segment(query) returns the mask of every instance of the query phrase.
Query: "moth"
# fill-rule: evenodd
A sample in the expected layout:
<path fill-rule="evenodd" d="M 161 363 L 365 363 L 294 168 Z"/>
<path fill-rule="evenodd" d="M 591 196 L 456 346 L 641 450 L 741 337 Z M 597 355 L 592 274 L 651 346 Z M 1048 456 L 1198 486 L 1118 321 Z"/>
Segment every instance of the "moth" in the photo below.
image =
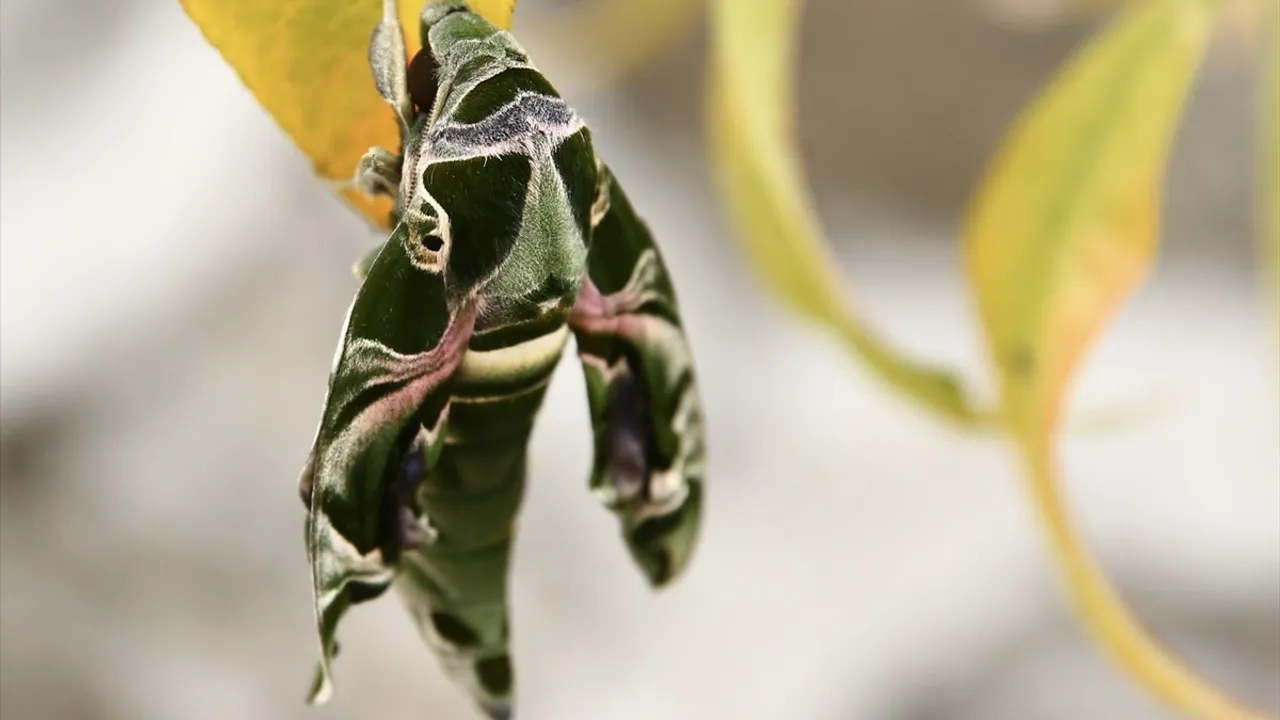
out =
<path fill-rule="evenodd" d="M 429 2 L 419 18 L 423 49 L 409 61 L 394 0 L 387 0 L 368 49 L 376 88 L 398 120 L 403 143 L 396 151 L 374 147 L 361 159 L 355 181 L 365 192 L 394 199 L 391 236 L 354 268 L 362 282 L 344 320 L 316 436 L 299 479 L 322 657 L 310 700 L 323 703 L 332 693 L 330 669 L 339 621 L 352 606 L 375 599 L 393 585 L 445 669 L 491 718 L 512 718 L 515 681 L 511 662 L 507 580 L 514 533 L 526 477 L 526 447 L 553 372 L 572 334 L 585 378 L 594 439 L 590 489 L 617 517 L 626 547 L 653 587 L 666 586 L 686 569 L 697 540 L 703 503 L 705 464 L 704 422 L 692 359 L 671 280 L 651 233 L 593 147 L 591 131 L 536 68 L 517 41 L 460 2 Z"/>

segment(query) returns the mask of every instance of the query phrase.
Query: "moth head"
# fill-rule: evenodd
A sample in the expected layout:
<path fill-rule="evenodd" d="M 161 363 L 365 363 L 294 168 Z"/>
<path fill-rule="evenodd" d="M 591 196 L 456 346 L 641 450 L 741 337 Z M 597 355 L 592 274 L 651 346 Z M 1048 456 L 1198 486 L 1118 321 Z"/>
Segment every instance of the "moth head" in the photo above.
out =
<path fill-rule="evenodd" d="M 415 119 L 405 138 L 396 202 L 398 220 L 404 231 L 405 252 L 414 268 L 446 277 L 454 299 L 466 294 L 485 273 L 494 257 L 502 256 L 490 235 L 512 236 L 521 221 L 519 203 L 512 199 L 525 197 L 527 178 L 519 179 L 521 167 L 508 172 L 507 164 L 486 157 L 472 163 L 456 142 L 442 140 L 442 134 L 475 121 L 457 114 L 460 104 L 482 83 L 510 69 L 528 67 L 528 58 L 511 35 L 469 10 L 466 2 L 429 2 L 421 15 L 422 47 L 407 64 L 405 83 Z"/>
<path fill-rule="evenodd" d="M 448 94 L 450 88 L 491 76 L 507 68 L 529 64 L 528 55 L 511 34 L 491 23 L 482 16 L 473 12 L 462 2 L 432 2 L 422 12 L 420 29 L 423 48 L 428 50 L 438 65 L 439 87 Z"/>
<path fill-rule="evenodd" d="M 511 35 L 470 10 L 466 3 L 448 0 L 430 0 L 420 16 L 421 49 L 412 59 L 406 59 L 403 34 L 395 0 L 384 0 L 383 19 L 376 27 L 369 44 L 368 58 L 372 68 L 377 91 L 395 110 L 401 125 L 402 136 L 410 134 L 416 125 L 420 129 L 441 114 L 441 88 L 447 96 L 451 88 L 469 85 L 510 67 L 528 64 L 528 56 Z"/>
<path fill-rule="evenodd" d="M 440 46 L 452 47 L 463 41 L 488 41 L 499 35 L 507 35 L 506 31 L 492 24 L 481 15 L 472 11 L 467 2 L 459 0 L 432 0 L 426 4 L 420 16 L 420 28 L 423 45 L 428 44 L 429 38 Z"/>

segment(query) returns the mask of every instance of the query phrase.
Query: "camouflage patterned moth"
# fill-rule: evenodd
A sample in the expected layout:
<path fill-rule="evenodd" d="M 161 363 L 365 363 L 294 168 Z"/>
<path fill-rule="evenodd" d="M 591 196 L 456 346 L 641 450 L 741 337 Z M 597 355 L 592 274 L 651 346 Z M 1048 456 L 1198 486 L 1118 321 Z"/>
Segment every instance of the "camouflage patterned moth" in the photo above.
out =
<path fill-rule="evenodd" d="M 632 557 L 655 588 L 673 581 L 689 563 L 700 523 L 704 474 L 703 422 L 690 351 L 681 326 L 675 293 L 653 238 L 606 167 L 596 158 L 589 129 L 532 64 L 514 38 L 457 2 L 429 1 L 421 16 L 422 50 L 408 63 L 394 0 L 385 0 L 383 20 L 372 34 L 369 56 L 376 86 L 398 118 L 403 143 L 399 153 L 374 147 L 361 161 L 356 180 L 364 191 L 395 198 L 390 238 L 356 266 L 362 282 L 343 325 L 317 435 L 298 483 L 308 511 L 306 538 L 322 654 L 311 701 L 322 702 L 331 695 L 330 669 L 338 621 L 352 605 L 377 598 L 393 584 L 448 672 L 493 719 L 512 717 L 514 681 L 509 648 L 507 577 L 515 523 L 525 480 L 527 443 L 546 388 L 571 333 L 575 338 L 586 383 L 595 441 L 591 489 L 617 517 Z"/>

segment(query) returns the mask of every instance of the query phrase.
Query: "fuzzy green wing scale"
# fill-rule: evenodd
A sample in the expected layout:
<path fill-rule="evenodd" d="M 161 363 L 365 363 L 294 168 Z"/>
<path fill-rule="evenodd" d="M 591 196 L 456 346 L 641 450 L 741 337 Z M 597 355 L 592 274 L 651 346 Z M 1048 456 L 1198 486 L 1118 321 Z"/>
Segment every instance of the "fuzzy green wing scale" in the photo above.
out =
<path fill-rule="evenodd" d="M 395 199 L 392 236 L 353 268 L 362 281 L 341 332 L 320 424 L 299 484 L 308 510 L 307 536 L 322 654 L 312 701 L 324 701 L 332 692 L 329 669 L 339 620 L 352 605 L 374 599 L 393 586 L 445 668 L 491 718 L 511 718 L 515 683 L 511 660 L 507 581 L 515 526 L 525 485 L 526 449 L 545 390 L 571 333 L 577 338 L 597 440 L 591 486 L 619 516 L 630 552 L 655 586 L 667 583 L 687 564 L 699 526 L 703 473 L 702 415 L 673 290 L 648 230 L 594 154 L 589 131 L 509 36 L 457 2 L 429 2 L 420 19 L 424 51 L 407 61 L 393 1 L 384 0 L 384 19 L 372 35 L 369 54 L 376 86 L 400 120 L 404 146 L 394 151 L 373 147 L 361 162 L 355 183 L 368 192 Z"/>

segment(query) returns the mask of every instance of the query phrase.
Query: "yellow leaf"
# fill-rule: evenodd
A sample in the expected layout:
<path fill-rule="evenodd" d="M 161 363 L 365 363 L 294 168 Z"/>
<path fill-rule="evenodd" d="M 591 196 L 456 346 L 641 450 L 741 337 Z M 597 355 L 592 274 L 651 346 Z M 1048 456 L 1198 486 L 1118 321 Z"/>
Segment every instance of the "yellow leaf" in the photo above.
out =
<path fill-rule="evenodd" d="M 367 57 L 369 39 L 382 14 L 380 0 L 179 0 L 210 43 L 217 48 L 261 104 L 311 160 L 317 175 L 338 185 L 343 197 L 373 223 L 386 228 L 391 205 L 388 199 L 370 199 L 347 185 L 361 156 L 372 146 L 399 148 L 398 131 L 392 109 L 377 95 Z M 398 0 L 410 56 L 420 47 L 418 20 L 424 0 Z M 502 27 L 508 27 L 517 0 L 472 0 L 471 7 Z"/>
<path fill-rule="evenodd" d="M 972 204 L 966 230 L 967 268 L 1002 387 L 1003 415 L 1026 457 L 1034 497 L 1083 620 L 1114 658 L 1157 696 L 1194 717 L 1218 720 L 1252 717 L 1180 665 L 1150 637 L 1116 595 L 1079 540 L 1059 496 L 1053 449 L 1068 381 L 1098 333 L 1147 273 L 1157 248 L 1159 207 L 1165 168 L 1182 111 L 1212 33 L 1218 6 L 1207 0 L 1139 0 L 1128 6 L 1112 25 L 1076 56 L 1016 123 Z"/>
<path fill-rule="evenodd" d="M 712 14 L 714 51 L 707 117 L 714 165 L 726 201 L 750 262 L 773 291 L 795 310 L 833 331 L 884 380 L 924 407 L 963 425 L 979 425 L 986 419 L 966 395 L 961 384 L 951 373 L 921 364 L 902 355 L 874 333 L 853 311 L 852 299 L 825 244 L 808 193 L 792 136 L 797 25 L 802 5 L 798 0 L 714 0 Z"/>

